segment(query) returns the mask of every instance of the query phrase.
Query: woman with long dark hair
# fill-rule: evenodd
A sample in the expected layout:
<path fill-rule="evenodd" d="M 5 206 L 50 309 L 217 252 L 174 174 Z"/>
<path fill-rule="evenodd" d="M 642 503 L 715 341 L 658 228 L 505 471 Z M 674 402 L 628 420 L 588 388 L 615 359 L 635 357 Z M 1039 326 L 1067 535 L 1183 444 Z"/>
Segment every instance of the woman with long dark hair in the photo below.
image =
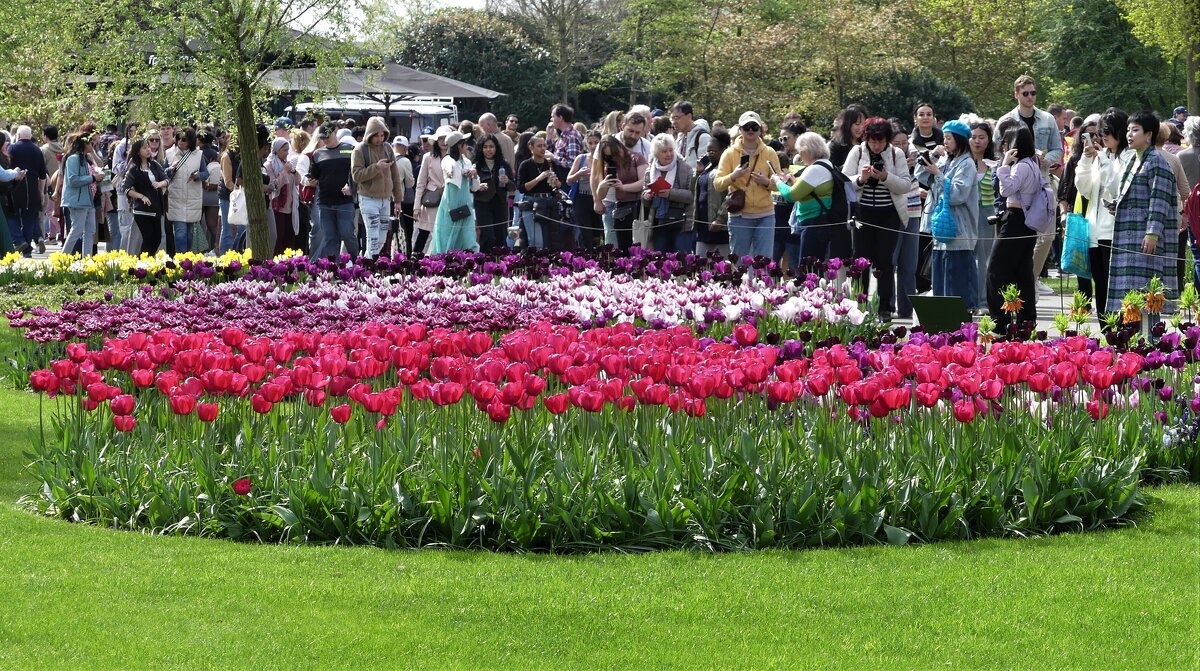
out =
<path fill-rule="evenodd" d="M 593 157 L 602 137 L 601 131 L 590 130 L 585 133 L 586 150 L 576 157 L 567 176 L 567 184 L 576 189 L 573 199 L 574 222 L 576 227 L 576 242 L 581 249 L 593 249 L 601 244 L 604 230 L 602 217 L 595 212 L 595 204 L 591 183 L 591 169 L 594 161 Z"/>
<path fill-rule="evenodd" d="M 1122 110 L 1111 108 L 1099 117 L 1098 132 L 1091 135 L 1082 134 L 1072 147 L 1073 151 L 1078 147 L 1080 154 L 1074 173 L 1074 184 L 1084 203 L 1084 214 L 1089 224 L 1089 263 L 1092 275 L 1091 279 L 1079 278 L 1079 289 L 1092 301 L 1097 317 L 1107 310 L 1108 275 L 1115 218 L 1105 205 L 1105 201 L 1114 201 L 1119 194 L 1123 166 L 1132 161 L 1135 154 L 1129 149 L 1126 136 L 1128 117 Z"/>
<path fill-rule="evenodd" d="M 1038 237 L 1037 233 L 1025 225 L 1024 204 L 1032 201 L 1034 193 L 1041 188 L 1040 168 L 1032 132 L 1022 123 L 1004 133 L 1002 144 L 1007 147 L 1002 164 L 996 171 L 1000 194 L 1005 198 L 1006 205 L 1000 226 L 999 237 L 995 242 L 989 263 L 987 297 L 989 312 L 1000 332 L 1005 332 L 1012 321 L 1008 312 L 1003 309 L 1002 290 L 1011 284 L 1018 288 L 1022 307 L 1017 313 L 1020 322 L 1036 322 L 1037 316 L 1036 306 L 1037 294 L 1034 282 L 1033 253 Z"/>
<path fill-rule="evenodd" d="M 125 191 L 133 210 L 134 220 L 142 237 L 141 253 L 155 254 L 162 242 L 163 218 L 165 214 L 164 194 L 169 182 L 165 171 L 153 156 L 155 152 L 145 139 L 140 139 L 133 144 L 130 161 L 122 187 Z"/>
<path fill-rule="evenodd" d="M 633 245 L 633 223 L 638 213 L 639 205 L 639 197 L 642 191 L 646 162 L 642 155 L 631 153 L 617 136 L 611 134 L 602 141 L 599 148 L 600 158 L 596 169 L 602 170 L 603 177 L 593 198 L 607 208 L 611 207 L 618 247 L 623 250 L 627 250 Z M 611 202 L 605 202 L 610 192 L 614 194 L 615 200 Z"/>
<path fill-rule="evenodd" d="M 858 105 L 851 105 L 840 112 L 834 120 L 829 147 L 830 161 L 835 168 L 841 169 L 851 149 L 862 141 L 866 115 Z"/>
<path fill-rule="evenodd" d="M 996 165 L 993 140 L 993 128 L 986 122 L 977 122 L 970 125 L 972 135 L 968 146 L 975 164 L 979 188 L 979 208 L 978 228 L 979 232 L 975 250 L 977 270 L 976 282 L 978 291 L 974 305 L 981 309 L 987 306 L 986 292 L 987 270 L 995 237 L 992 229 L 986 223 L 994 208 L 995 192 L 994 178 Z"/>
<path fill-rule="evenodd" d="M 477 143 L 474 154 L 474 166 L 477 173 L 480 185 L 474 196 L 475 213 L 479 244 L 481 250 L 487 251 L 505 246 L 506 230 L 507 190 L 509 178 L 513 173 L 512 168 L 504 161 L 499 142 L 494 134 L 484 134 Z"/>

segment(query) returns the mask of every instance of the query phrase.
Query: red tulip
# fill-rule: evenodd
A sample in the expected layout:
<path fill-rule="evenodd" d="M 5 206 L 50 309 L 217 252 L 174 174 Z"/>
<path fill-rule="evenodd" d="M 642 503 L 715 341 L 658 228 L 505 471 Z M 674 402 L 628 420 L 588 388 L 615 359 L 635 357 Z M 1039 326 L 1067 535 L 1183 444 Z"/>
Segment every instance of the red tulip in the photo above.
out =
<path fill-rule="evenodd" d="M 980 395 L 985 399 L 992 400 L 1000 397 L 1004 388 L 1004 383 L 998 379 L 991 379 L 983 382 L 980 386 Z"/>
<path fill-rule="evenodd" d="M 543 402 L 545 406 L 552 414 L 556 415 L 563 414 L 568 409 L 570 402 L 568 396 L 560 393 L 544 397 Z"/>
<path fill-rule="evenodd" d="M 50 370 L 44 369 L 39 369 L 30 374 L 30 385 L 33 391 L 38 392 L 57 392 L 60 386 L 59 377 Z"/>
<path fill-rule="evenodd" d="M 1026 382 L 1032 391 L 1039 393 L 1047 393 L 1052 387 L 1052 381 L 1049 375 L 1045 373 L 1036 373 L 1030 376 Z"/>
<path fill-rule="evenodd" d="M 241 496 L 246 496 L 250 494 L 251 488 L 251 479 L 243 477 L 234 481 L 232 488 L 235 494 Z"/>
<path fill-rule="evenodd" d="M 975 418 L 976 410 L 975 404 L 971 398 L 964 398 L 954 403 L 953 412 L 956 419 L 960 422 L 965 423 L 969 423 Z"/>
<path fill-rule="evenodd" d="M 930 382 L 928 383 L 921 383 L 917 385 L 916 392 L 917 400 L 923 407 L 930 408 L 936 405 L 942 394 L 942 388 L 938 385 Z"/>
<path fill-rule="evenodd" d="M 174 394 L 168 396 L 169 403 L 174 413 L 178 415 L 187 415 L 191 414 L 195 407 L 197 402 L 197 397 L 186 394 L 178 393 Z"/>
<path fill-rule="evenodd" d="M 211 422 L 215 420 L 219 412 L 219 405 L 216 403 L 203 403 L 197 405 L 197 415 L 202 422 Z"/>
<path fill-rule="evenodd" d="M 632 412 L 636 406 L 637 399 L 633 396 L 623 395 L 614 402 L 617 407 L 626 412 Z"/>
<path fill-rule="evenodd" d="M 503 403 L 495 401 L 487 406 L 487 413 L 492 422 L 499 423 L 504 423 L 509 419 L 511 412 L 511 407 Z"/>
<path fill-rule="evenodd" d="M 820 397 L 828 393 L 831 383 L 827 371 L 811 373 L 805 381 L 806 388 L 811 395 Z"/>
<path fill-rule="evenodd" d="M 109 407 L 114 415 L 132 415 L 136 404 L 134 397 L 128 394 L 121 394 L 112 399 Z"/>
<path fill-rule="evenodd" d="M 795 401 L 799 392 L 799 388 L 794 383 L 781 381 L 770 381 L 766 386 L 768 398 L 779 403 L 790 403 Z"/>
<path fill-rule="evenodd" d="M 1098 421 L 1107 417 L 1110 408 L 1109 404 L 1099 399 L 1094 399 L 1086 404 L 1086 408 L 1093 421 Z"/>
<path fill-rule="evenodd" d="M 122 432 L 129 432 L 136 426 L 136 419 L 131 415 L 114 415 L 112 419 L 113 424 L 116 430 Z"/>
<path fill-rule="evenodd" d="M 1072 363 L 1064 363 L 1056 364 L 1050 368 L 1050 376 L 1055 385 L 1065 389 L 1072 387 L 1078 382 L 1078 370 Z"/>
<path fill-rule="evenodd" d="M 740 347 L 747 347 L 758 342 L 758 333 L 756 328 L 750 324 L 738 324 L 733 331 L 734 340 Z"/>
<path fill-rule="evenodd" d="M 453 382 L 443 382 L 433 386 L 431 398 L 436 405 L 441 406 L 452 405 L 460 401 L 465 389 L 463 385 Z"/>
<path fill-rule="evenodd" d="M 332 419 L 339 424 L 344 424 L 350 419 L 351 413 L 351 407 L 347 404 L 343 404 L 330 408 L 330 414 Z"/>
<path fill-rule="evenodd" d="M 254 393 L 251 398 L 251 404 L 252 408 L 256 413 L 263 414 L 270 412 L 273 406 L 272 402 L 268 400 L 258 393 Z"/>

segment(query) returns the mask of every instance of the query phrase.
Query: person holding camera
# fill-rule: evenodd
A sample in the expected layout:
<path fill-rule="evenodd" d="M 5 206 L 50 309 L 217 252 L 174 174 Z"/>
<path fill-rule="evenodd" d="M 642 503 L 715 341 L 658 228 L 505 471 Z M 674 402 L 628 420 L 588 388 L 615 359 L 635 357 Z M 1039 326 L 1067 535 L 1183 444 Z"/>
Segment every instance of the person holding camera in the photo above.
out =
<path fill-rule="evenodd" d="M 939 163 L 932 163 L 924 153 L 918 157 L 917 176 L 919 180 L 927 176 L 930 187 L 924 211 L 925 223 L 923 227 L 931 230 L 934 238 L 934 247 L 931 260 L 931 276 L 934 296 L 961 296 L 968 306 L 973 308 L 978 296 L 975 251 L 978 235 L 979 199 L 979 185 L 976 164 L 969 147 L 972 132 L 965 123 L 953 119 L 942 127 L 946 155 Z M 950 230 L 943 228 L 939 231 L 939 218 L 952 222 Z"/>
<path fill-rule="evenodd" d="M 574 204 L 573 215 L 576 228 L 576 244 L 583 249 L 592 249 L 601 245 L 604 230 L 602 218 L 596 213 L 591 181 L 591 169 L 594 162 L 594 156 L 602 138 L 601 132 L 597 130 L 589 130 L 584 136 L 588 148 L 577 156 L 567 176 L 567 183 L 571 190 L 571 196 Z"/>
<path fill-rule="evenodd" d="M 776 152 L 762 140 L 766 128 L 758 114 L 749 110 L 740 116 L 738 124 L 740 134 L 731 147 L 721 157 L 714 182 L 716 190 L 729 193 L 727 200 L 732 253 L 740 257 L 771 257 L 774 250 L 775 210 L 770 177 L 780 172 L 780 160 Z"/>
<path fill-rule="evenodd" d="M 998 220 L 999 239 L 995 241 L 988 267 L 987 297 L 989 313 L 1001 333 L 1006 332 L 1011 322 L 1009 312 L 1003 309 L 1002 290 L 1011 284 L 1018 288 L 1021 308 L 1017 313 L 1019 322 L 1037 322 L 1037 295 L 1034 272 L 1034 250 L 1039 234 L 1026 225 L 1025 203 L 1032 202 L 1035 192 L 1041 188 L 1040 166 L 1032 133 L 1025 125 L 1018 122 L 1005 132 L 1001 145 L 1003 153 L 1002 163 L 997 170 L 998 191 L 1006 205 Z"/>
<path fill-rule="evenodd" d="M 1082 134 L 1073 147 L 1079 146 L 1081 153 L 1074 174 L 1074 184 L 1079 194 L 1086 203 L 1084 215 L 1089 224 L 1089 263 L 1092 274 L 1092 279 L 1079 279 L 1080 289 L 1092 301 L 1097 317 L 1107 310 L 1108 275 L 1115 218 L 1104 203 L 1114 201 L 1119 192 L 1123 166 L 1129 164 L 1135 155 L 1129 148 L 1126 136 L 1128 117 L 1122 110 L 1112 108 L 1099 117 L 1099 132 Z"/>
<path fill-rule="evenodd" d="M 911 185 L 906 156 L 891 144 L 894 132 L 891 122 L 880 117 L 873 117 L 865 122 L 863 129 L 863 141 L 850 148 L 841 171 L 856 184 L 859 195 L 857 218 L 859 225 L 853 232 L 854 255 L 871 261 L 877 281 L 878 315 L 882 321 L 889 322 L 896 309 L 894 259 L 899 233 L 907 218 L 907 199 Z"/>
<path fill-rule="evenodd" d="M 548 219 L 550 202 L 560 184 L 554 165 L 547 151 L 547 142 L 545 138 L 533 136 L 527 144 L 532 155 L 522 163 L 518 169 L 518 191 L 523 195 L 521 209 L 534 212 L 533 220 L 525 219 L 526 231 L 529 247 L 535 249 L 546 247 L 548 228 L 558 224 Z"/>
<path fill-rule="evenodd" d="M 603 215 L 610 207 L 613 220 L 613 228 L 616 235 L 618 249 L 627 250 L 633 245 L 633 226 L 640 207 L 639 197 L 643 190 L 642 178 L 647 162 L 641 155 L 630 151 L 618 136 L 611 135 L 604 138 L 599 147 L 599 160 L 597 165 L 602 171 L 603 178 L 599 181 L 594 196 L 594 210 Z"/>
<path fill-rule="evenodd" d="M 359 206 L 366 228 L 366 242 L 365 255 L 371 258 L 378 257 L 390 233 L 392 217 L 401 216 L 405 188 L 413 183 L 412 174 L 403 174 L 392 146 L 387 141 L 389 133 L 385 120 L 381 117 L 374 116 L 369 118 L 366 124 L 364 140 L 355 147 L 351 159 L 351 176 L 357 186 Z"/>

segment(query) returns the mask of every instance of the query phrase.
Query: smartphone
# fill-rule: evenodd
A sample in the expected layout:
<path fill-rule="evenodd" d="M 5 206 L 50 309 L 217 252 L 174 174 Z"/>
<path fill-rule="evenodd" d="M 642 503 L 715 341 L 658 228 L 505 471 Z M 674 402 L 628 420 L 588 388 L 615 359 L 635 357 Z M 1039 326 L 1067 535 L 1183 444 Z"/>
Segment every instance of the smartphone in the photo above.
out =
<path fill-rule="evenodd" d="M 747 155 L 743 155 L 740 160 L 740 167 L 744 167 L 748 166 L 751 157 Z"/>
<path fill-rule="evenodd" d="M 608 179 L 617 179 L 617 167 L 609 165 L 606 169 L 606 174 Z"/>
<path fill-rule="evenodd" d="M 1093 136 L 1091 132 L 1082 134 L 1082 140 L 1084 143 L 1091 144 L 1093 141 Z"/>
<path fill-rule="evenodd" d="M 927 165 L 932 164 L 932 160 L 931 155 L 929 151 L 923 151 L 918 154 L 918 160 L 923 164 Z"/>
<path fill-rule="evenodd" d="M 880 172 L 884 170 L 884 164 L 882 160 L 873 162 L 871 166 L 874 171 Z"/>

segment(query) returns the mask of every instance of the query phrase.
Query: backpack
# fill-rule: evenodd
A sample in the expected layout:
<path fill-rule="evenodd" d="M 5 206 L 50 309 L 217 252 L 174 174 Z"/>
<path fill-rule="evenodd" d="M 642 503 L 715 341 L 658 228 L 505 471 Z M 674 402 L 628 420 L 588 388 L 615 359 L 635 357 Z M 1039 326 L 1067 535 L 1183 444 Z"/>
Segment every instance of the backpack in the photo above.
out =
<path fill-rule="evenodd" d="M 1056 197 L 1053 189 L 1042 174 L 1039 166 L 1034 161 L 1033 168 L 1036 172 L 1040 183 L 1029 202 L 1023 206 L 1026 221 L 1025 225 L 1030 229 L 1038 233 L 1046 233 L 1054 230 L 1057 222 Z"/>
<path fill-rule="evenodd" d="M 1184 203 L 1183 215 L 1189 227 L 1194 239 L 1200 240 L 1200 181 L 1193 187 Z"/>
<path fill-rule="evenodd" d="M 853 206 L 858 202 L 857 191 L 849 178 L 840 171 L 835 169 L 826 161 L 822 160 L 815 163 L 828 171 L 831 175 L 834 182 L 831 205 L 827 210 L 820 198 L 816 199 L 823 215 L 827 217 L 830 223 L 851 222 Z M 839 182 L 842 188 L 838 188 Z"/>

